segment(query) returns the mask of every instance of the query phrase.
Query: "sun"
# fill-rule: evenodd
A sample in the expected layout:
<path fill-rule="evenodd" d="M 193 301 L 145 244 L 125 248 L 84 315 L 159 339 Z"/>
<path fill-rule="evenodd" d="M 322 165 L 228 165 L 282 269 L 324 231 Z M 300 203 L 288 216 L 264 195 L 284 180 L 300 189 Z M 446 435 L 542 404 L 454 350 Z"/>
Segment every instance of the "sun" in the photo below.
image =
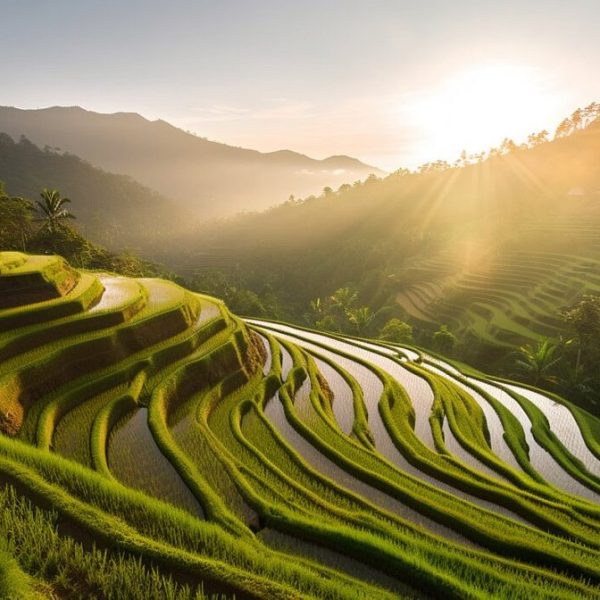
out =
<path fill-rule="evenodd" d="M 556 98 L 549 92 L 547 79 L 535 69 L 510 64 L 489 64 L 469 68 L 458 72 L 436 86 L 426 96 L 415 103 L 412 111 L 415 125 L 421 130 L 423 145 L 420 153 L 426 153 L 428 160 L 456 158 L 464 148 L 468 152 L 479 152 L 500 144 L 505 137 L 512 137 L 516 141 L 523 140 L 538 127 L 542 130 L 552 124 L 559 111 Z"/>

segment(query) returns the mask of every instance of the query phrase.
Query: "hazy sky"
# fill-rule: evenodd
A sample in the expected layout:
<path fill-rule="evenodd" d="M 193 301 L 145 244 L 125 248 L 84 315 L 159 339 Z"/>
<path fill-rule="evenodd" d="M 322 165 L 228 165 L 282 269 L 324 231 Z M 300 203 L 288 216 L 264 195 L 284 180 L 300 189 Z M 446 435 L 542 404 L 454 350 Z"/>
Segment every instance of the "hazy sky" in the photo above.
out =
<path fill-rule="evenodd" d="M 29 108 L 73 104 L 101 112 L 134 111 L 152 119 L 159 118 L 217 141 L 268 151 L 287 147 L 317 157 L 346 153 L 391 170 L 439 158 L 454 158 L 463 147 L 472 152 L 500 142 L 505 135 L 520 140 L 533 131 L 552 128 L 576 107 L 600 99 L 600 0 L 415 0 L 408 2 L 401 0 L 174 0 L 161 2 L 145 0 L 0 0 L 2 43 L 0 58 L 0 104 Z"/>

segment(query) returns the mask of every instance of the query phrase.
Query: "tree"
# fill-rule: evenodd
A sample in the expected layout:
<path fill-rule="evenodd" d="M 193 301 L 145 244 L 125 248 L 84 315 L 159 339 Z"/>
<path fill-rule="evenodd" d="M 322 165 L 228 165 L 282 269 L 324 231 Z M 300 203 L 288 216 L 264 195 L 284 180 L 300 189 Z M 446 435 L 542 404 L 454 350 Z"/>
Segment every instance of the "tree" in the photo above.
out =
<path fill-rule="evenodd" d="M 600 372 L 598 368 L 600 361 L 600 296 L 586 294 L 576 303 L 562 313 L 563 319 L 575 336 L 573 343 L 566 344 L 564 356 L 566 364 L 561 375 L 561 387 L 572 399 L 576 399 L 587 404 L 595 404 L 595 398 L 600 390 Z"/>
<path fill-rule="evenodd" d="M 356 329 L 356 325 L 350 320 L 350 316 L 356 305 L 358 294 L 356 290 L 348 286 L 337 289 L 328 299 L 326 310 L 323 310 L 323 317 L 318 320 L 323 321 L 327 317 L 331 318 L 327 320 L 328 326 L 328 330 L 331 326 L 331 321 L 336 322 L 335 329 L 339 331 L 348 331 L 351 324 Z"/>
<path fill-rule="evenodd" d="M 564 312 L 563 317 L 566 323 L 573 329 L 577 336 L 580 348 L 584 349 L 590 342 L 600 340 L 600 296 L 585 294 L 579 301 Z"/>
<path fill-rule="evenodd" d="M 31 202 L 21 197 L 14 197 L 7 194 L 4 187 L 4 183 L 0 181 L 0 249 L 9 250 L 26 250 L 26 243 L 31 231 L 31 225 L 32 207 Z"/>
<path fill-rule="evenodd" d="M 409 344 L 413 343 L 413 327 L 397 318 L 392 318 L 383 326 L 379 333 L 379 339 L 391 342 L 400 343 L 405 343 Z"/>
<path fill-rule="evenodd" d="M 533 133 L 529 135 L 527 139 L 527 143 L 529 147 L 534 147 L 541 144 L 549 141 L 549 133 L 547 130 L 543 130 L 538 133 Z"/>
<path fill-rule="evenodd" d="M 58 229 L 63 226 L 65 221 L 71 219 L 75 219 L 75 216 L 66 209 L 64 205 L 72 201 L 66 197 L 62 197 L 59 191 L 45 188 L 40 194 L 42 201 L 37 200 L 37 210 L 41 217 L 35 220 L 43 222 L 42 229 L 46 229 L 51 232 L 55 232 Z"/>
<path fill-rule="evenodd" d="M 513 140 L 509 138 L 505 138 L 502 142 L 499 149 L 500 154 L 509 154 L 517 150 L 518 146 Z"/>
<path fill-rule="evenodd" d="M 350 309 L 346 312 L 349 322 L 354 325 L 357 334 L 362 335 L 365 333 L 373 318 L 370 308 L 367 306 L 362 306 L 355 309 Z"/>
<path fill-rule="evenodd" d="M 316 322 L 323 318 L 324 314 L 324 307 L 320 297 L 314 300 L 310 301 L 310 306 L 312 317 L 313 322 Z"/>
<path fill-rule="evenodd" d="M 448 326 L 444 324 L 433 334 L 433 341 L 434 349 L 444 355 L 450 354 L 456 345 L 457 339 L 453 333 L 449 331 Z"/>
<path fill-rule="evenodd" d="M 333 306 L 341 312 L 345 313 L 354 306 L 358 296 L 357 292 L 353 289 L 349 287 L 338 288 L 330 297 L 330 300 Z"/>
<path fill-rule="evenodd" d="M 555 138 L 560 138 L 569 136 L 576 132 L 576 131 L 584 129 L 600 118 L 600 103 L 594 102 L 583 109 L 577 108 L 571 116 L 563 120 L 558 126 L 555 134 Z"/>
<path fill-rule="evenodd" d="M 561 362 L 561 356 L 556 357 L 558 346 L 552 343 L 547 338 L 540 341 L 535 348 L 528 344 L 519 348 L 519 357 L 516 362 L 517 368 L 526 375 L 533 385 L 552 383 L 557 383 L 557 378 L 549 373 Z"/>
<path fill-rule="evenodd" d="M 323 318 L 315 322 L 315 325 L 319 330 L 338 332 L 340 331 L 339 325 L 332 315 L 325 315 Z"/>
<path fill-rule="evenodd" d="M 559 384 L 562 391 L 569 397 L 587 401 L 596 404 L 594 396 L 593 379 L 586 371 L 585 365 L 578 362 L 574 364 L 567 364 L 560 377 Z"/>

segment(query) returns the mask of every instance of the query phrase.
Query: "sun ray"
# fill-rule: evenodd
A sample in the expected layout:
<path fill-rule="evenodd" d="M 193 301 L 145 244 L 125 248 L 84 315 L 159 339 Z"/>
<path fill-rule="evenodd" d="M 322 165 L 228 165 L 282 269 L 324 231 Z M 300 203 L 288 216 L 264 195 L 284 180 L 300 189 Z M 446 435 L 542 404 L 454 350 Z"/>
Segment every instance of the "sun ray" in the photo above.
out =
<path fill-rule="evenodd" d="M 417 103 L 408 109 L 411 117 L 422 132 L 422 147 L 418 154 L 428 156 L 432 159 L 454 159 L 463 149 L 470 153 L 479 152 L 500 144 L 506 136 L 524 140 L 533 131 L 547 128 L 561 112 L 560 99 L 548 93 L 548 80 L 540 71 L 526 66 L 496 63 L 476 66 L 456 73 L 440 83 L 427 97 L 418 99 Z"/>

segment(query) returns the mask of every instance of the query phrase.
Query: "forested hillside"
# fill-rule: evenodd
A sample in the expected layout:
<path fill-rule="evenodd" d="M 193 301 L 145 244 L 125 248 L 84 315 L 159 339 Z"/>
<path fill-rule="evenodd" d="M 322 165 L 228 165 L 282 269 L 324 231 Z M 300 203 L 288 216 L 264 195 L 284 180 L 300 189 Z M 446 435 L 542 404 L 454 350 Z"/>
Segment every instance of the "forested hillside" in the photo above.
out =
<path fill-rule="evenodd" d="M 36 199 L 43 188 L 56 188 L 73 201 L 73 210 L 76 214 L 78 224 L 89 237 L 117 249 L 129 246 L 142 246 L 149 252 L 163 233 L 170 232 L 184 223 L 183 212 L 165 197 L 124 175 L 117 175 L 103 171 L 76 156 L 48 149 L 42 150 L 26 138 L 21 138 L 17 143 L 9 135 L 0 133 L 0 178 L 13 195 Z M 150 231 L 156 237 L 152 240 L 148 239 Z"/>
<path fill-rule="evenodd" d="M 568 332 L 561 312 L 587 293 L 600 292 L 599 230 L 600 216 L 600 123 L 597 119 L 598 104 L 565 119 L 553 140 L 545 132 L 531 137 L 528 144 L 518 145 L 509 140 L 483 157 L 462 157 L 455 165 L 439 162 L 425 165 L 417 172 L 399 171 L 382 180 L 376 178 L 280 206 L 265 213 L 243 216 L 210 227 L 181 246 L 186 250 L 163 258 L 188 274 L 198 273 L 200 286 L 214 285 L 216 269 L 223 277 L 217 289 L 248 287 L 256 293 L 265 310 L 296 321 L 353 332 L 376 334 L 391 316 L 411 322 L 421 343 L 432 343 L 431 334 L 444 323 L 461 339 L 469 361 L 505 359 L 509 350 L 526 343 L 534 345 L 545 336 L 557 339 Z M 350 318 L 337 318 L 339 289 L 352 299 Z M 366 309 L 357 318 L 356 309 Z"/>

